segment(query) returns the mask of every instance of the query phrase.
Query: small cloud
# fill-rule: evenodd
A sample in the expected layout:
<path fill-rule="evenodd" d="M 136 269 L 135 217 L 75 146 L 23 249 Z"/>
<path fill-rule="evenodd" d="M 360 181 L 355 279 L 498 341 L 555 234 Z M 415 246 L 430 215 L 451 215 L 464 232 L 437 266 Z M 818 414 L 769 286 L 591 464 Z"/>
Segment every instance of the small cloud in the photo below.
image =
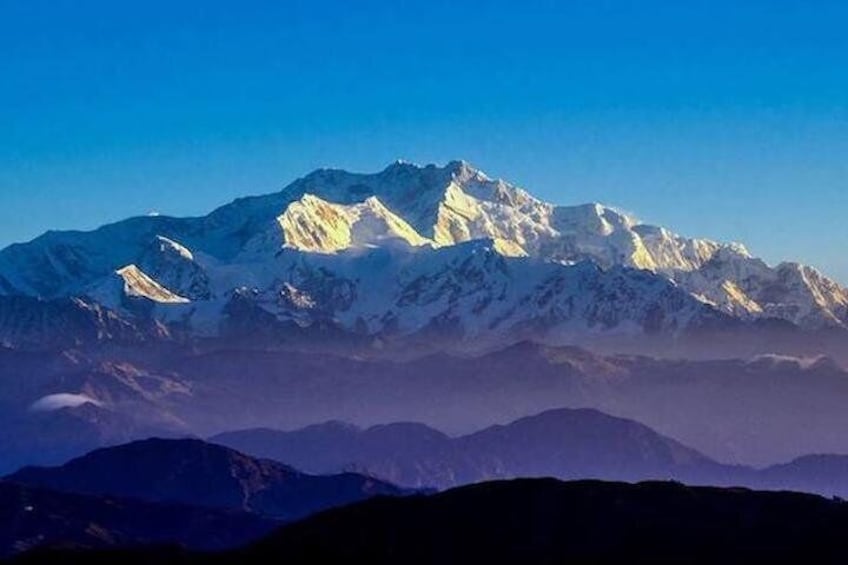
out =
<path fill-rule="evenodd" d="M 100 402 L 84 394 L 62 393 L 57 393 L 42 397 L 29 406 L 29 410 L 33 412 L 50 412 L 65 408 L 75 408 L 87 404 L 92 404 L 96 406 L 102 406 Z"/>

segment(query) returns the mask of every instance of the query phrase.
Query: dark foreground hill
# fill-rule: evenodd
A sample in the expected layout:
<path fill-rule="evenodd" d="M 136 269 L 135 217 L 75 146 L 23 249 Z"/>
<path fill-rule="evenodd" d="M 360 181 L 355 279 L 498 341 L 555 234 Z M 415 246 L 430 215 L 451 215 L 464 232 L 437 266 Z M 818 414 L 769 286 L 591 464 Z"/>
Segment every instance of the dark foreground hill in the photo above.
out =
<path fill-rule="evenodd" d="M 363 500 L 375 495 L 400 495 L 406 492 L 391 484 L 353 473 L 345 473 L 328 476 L 316 476 L 303 473 L 275 461 L 254 458 L 229 448 L 193 439 L 150 439 L 98 450 L 58 467 L 27 467 L 8 477 L 13 482 L 68 492 L 123 497 L 152 501 L 174 502 L 195 506 L 240 510 L 282 520 L 297 519 L 322 510 Z"/>
<path fill-rule="evenodd" d="M 171 503 L 154 503 L 136 500 L 58 492 L 0 480 L 0 558 L 41 546 L 64 546 L 91 548 L 171 543 L 197 549 L 221 549 L 239 546 L 261 537 L 279 526 L 278 522 L 240 511 L 203 508 Z"/>
<path fill-rule="evenodd" d="M 378 498 L 321 514 L 283 528 L 263 540 L 240 550 L 206 555 L 180 553 L 174 550 L 151 550 L 113 554 L 43 553 L 24 557 L 17 563 L 65 563 L 71 561 L 91 563 L 164 563 L 233 564 L 272 563 L 464 564 L 473 563 L 520 563 L 525 565 L 555 563 L 784 563 L 844 563 L 848 554 L 843 535 L 848 528 L 848 503 L 803 494 L 685 486 L 677 483 L 658 482 L 631 484 L 590 481 L 564 483 L 549 478 L 487 483 L 457 489 L 436 495 L 401 498 Z"/>

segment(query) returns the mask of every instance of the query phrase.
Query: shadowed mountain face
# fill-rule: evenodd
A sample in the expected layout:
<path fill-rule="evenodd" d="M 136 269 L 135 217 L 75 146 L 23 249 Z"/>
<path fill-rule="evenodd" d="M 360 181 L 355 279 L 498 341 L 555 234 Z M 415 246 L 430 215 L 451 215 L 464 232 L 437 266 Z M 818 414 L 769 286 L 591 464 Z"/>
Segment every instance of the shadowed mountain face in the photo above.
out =
<path fill-rule="evenodd" d="M 351 473 L 328 476 L 311 476 L 274 461 L 253 458 L 228 448 L 191 439 L 181 440 L 152 439 L 99 450 L 55 468 L 26 467 L 7 478 L 13 482 L 70 492 L 187 504 L 202 507 L 236 509 L 282 520 L 292 520 L 329 508 L 362 500 L 375 495 L 402 495 L 404 491 L 388 483 Z"/>
<path fill-rule="evenodd" d="M 452 438 L 420 424 L 392 424 L 363 429 L 338 423 L 311 426 L 298 431 L 249 430 L 222 434 L 212 440 L 258 455 L 286 461 L 314 472 L 334 472 L 344 468 L 361 470 L 399 484 L 443 488 L 498 478 L 551 476 L 561 478 L 597 478 L 619 480 L 638 480 L 673 477 L 681 480 L 724 483 L 740 478 L 743 469 L 722 466 L 702 455 L 633 421 L 610 417 L 597 411 L 560 409 L 521 419 L 508 425 L 494 426 L 470 435 Z"/>
<path fill-rule="evenodd" d="M 134 500 L 60 492 L 0 480 L 0 557 L 4 557 L 36 547 L 56 545 L 94 548 L 148 544 L 178 544 L 197 549 L 220 549 L 242 545 L 267 533 L 278 526 L 278 522 L 243 512 L 196 507 L 167 503 L 156 503 Z"/>
<path fill-rule="evenodd" d="M 786 562 L 844 563 L 844 533 L 848 525 L 848 504 L 803 494 L 754 492 L 742 489 L 696 488 L 673 483 L 622 484 L 587 481 L 566 484 L 549 478 L 478 484 L 427 497 L 380 498 L 328 512 L 285 527 L 245 549 L 213 555 L 197 555 L 147 551 L 121 553 L 121 563 L 154 563 L 168 556 L 173 563 L 305 563 L 436 564 L 663 563 L 728 564 Z M 19 562 L 61 563 L 72 558 L 85 563 L 105 563 L 116 555 L 63 553 L 27 556 Z"/>

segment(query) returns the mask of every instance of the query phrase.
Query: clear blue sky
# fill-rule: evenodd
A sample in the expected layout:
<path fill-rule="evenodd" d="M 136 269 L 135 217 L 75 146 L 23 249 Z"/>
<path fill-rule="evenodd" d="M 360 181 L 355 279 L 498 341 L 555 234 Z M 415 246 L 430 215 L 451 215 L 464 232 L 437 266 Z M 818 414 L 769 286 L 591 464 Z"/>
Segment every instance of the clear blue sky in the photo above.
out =
<path fill-rule="evenodd" d="M 555 203 L 605 202 L 689 235 L 741 241 L 768 260 L 803 259 L 848 283 L 848 2 L 825 0 L 715 1 L 416 1 L 146 2 L 0 0 L 0 245 L 30 238 L 49 228 L 85 228 L 153 210 L 174 215 L 201 214 L 239 195 L 269 192 L 320 165 L 372 172 L 398 157 L 422 163 L 464 158 Z"/>

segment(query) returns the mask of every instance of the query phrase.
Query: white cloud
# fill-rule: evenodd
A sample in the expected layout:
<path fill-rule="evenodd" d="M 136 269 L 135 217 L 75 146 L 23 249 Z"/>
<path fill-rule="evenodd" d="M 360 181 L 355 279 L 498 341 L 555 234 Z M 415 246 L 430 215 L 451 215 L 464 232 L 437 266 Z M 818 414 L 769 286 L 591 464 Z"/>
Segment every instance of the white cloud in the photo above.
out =
<path fill-rule="evenodd" d="M 30 411 L 37 412 L 49 412 L 65 408 L 74 408 L 89 403 L 97 406 L 101 406 L 100 402 L 84 394 L 62 393 L 58 393 L 45 396 L 36 401 L 29 407 Z"/>

